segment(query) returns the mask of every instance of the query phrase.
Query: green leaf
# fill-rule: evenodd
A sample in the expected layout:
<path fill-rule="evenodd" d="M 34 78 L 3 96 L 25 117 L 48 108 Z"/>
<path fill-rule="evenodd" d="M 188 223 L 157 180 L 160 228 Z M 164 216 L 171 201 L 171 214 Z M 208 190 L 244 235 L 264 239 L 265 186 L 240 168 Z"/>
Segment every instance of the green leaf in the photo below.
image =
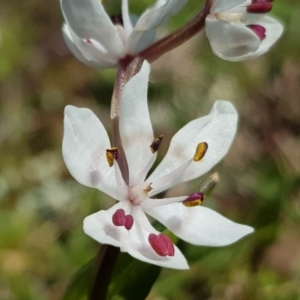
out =
<path fill-rule="evenodd" d="M 93 259 L 86 264 L 77 271 L 73 277 L 63 297 L 63 300 L 87 300 L 91 282 L 92 282 L 92 278 L 94 263 L 94 259 Z"/>

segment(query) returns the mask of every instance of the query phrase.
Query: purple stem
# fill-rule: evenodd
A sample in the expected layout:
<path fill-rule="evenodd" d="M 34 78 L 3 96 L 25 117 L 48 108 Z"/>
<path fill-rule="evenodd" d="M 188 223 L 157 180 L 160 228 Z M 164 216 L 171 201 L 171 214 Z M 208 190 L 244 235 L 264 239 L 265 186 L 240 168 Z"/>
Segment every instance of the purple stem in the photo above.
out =
<path fill-rule="evenodd" d="M 119 125 L 120 121 L 120 109 L 122 93 L 125 85 L 138 71 L 141 67 L 142 63 L 141 59 L 137 57 L 136 58 L 128 57 L 119 62 L 118 66 L 117 75 L 114 88 L 111 105 L 111 115 L 113 130 L 113 145 L 118 148 L 120 155 L 118 161 L 117 161 L 123 178 L 126 184 L 129 185 L 129 172 L 128 165 L 121 138 Z"/>
<path fill-rule="evenodd" d="M 205 21 L 206 17 L 209 13 L 213 3 L 213 0 L 207 0 L 204 6 L 202 9 L 187 25 L 162 39 L 158 41 L 137 55 L 143 60 L 147 60 L 149 63 L 154 61 L 164 54 L 177 47 L 181 45 L 202 30 L 205 26 Z"/>

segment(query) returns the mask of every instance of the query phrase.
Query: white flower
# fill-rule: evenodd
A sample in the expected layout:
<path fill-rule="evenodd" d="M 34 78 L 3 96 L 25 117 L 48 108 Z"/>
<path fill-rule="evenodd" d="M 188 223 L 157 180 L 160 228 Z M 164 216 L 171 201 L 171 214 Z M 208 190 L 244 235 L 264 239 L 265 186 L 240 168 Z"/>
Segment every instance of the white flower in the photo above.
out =
<path fill-rule="evenodd" d="M 267 52 L 272 45 L 279 39 L 283 31 L 283 27 L 276 19 L 263 15 L 272 9 L 272 0 L 216 0 L 210 12 L 206 19 L 206 33 L 213 51 L 215 55 L 225 60 L 232 61 L 240 61 L 253 59 Z"/>
<path fill-rule="evenodd" d="M 99 68 L 110 68 L 116 66 L 119 60 L 123 58 L 127 55 L 133 55 L 138 53 L 152 44 L 155 38 L 155 29 L 164 24 L 186 4 L 187 0 L 159 0 L 151 7 L 145 11 L 133 26 L 132 21 L 128 12 L 128 5 L 127 0 L 122 0 L 122 15 L 123 27 L 120 23 L 115 25 L 105 11 L 103 6 L 99 0 L 60 0 L 65 22 L 63 29 L 64 38 L 69 48 L 76 57 L 82 62 L 92 67 Z"/>
<path fill-rule="evenodd" d="M 69 171 L 77 181 L 84 185 L 96 188 L 119 201 L 106 211 L 102 210 L 85 218 L 84 223 L 84 232 L 101 243 L 119 247 L 137 259 L 164 267 L 183 269 L 189 268 L 181 252 L 166 235 L 162 235 L 152 227 L 145 214 L 152 216 L 182 239 L 196 245 L 221 246 L 230 244 L 253 231 L 251 227 L 234 223 L 208 208 L 200 206 L 186 207 L 190 204 L 202 202 L 201 193 L 194 193 L 188 196 L 160 199 L 154 199 L 155 195 L 179 183 L 199 177 L 211 169 L 227 153 L 236 131 L 237 123 L 237 113 L 231 103 L 224 101 L 217 101 L 208 115 L 190 122 L 177 132 L 171 141 L 169 149 L 165 157 L 152 174 L 146 179 L 147 174 L 156 159 L 156 151 L 161 141 L 161 137 L 154 139 L 147 103 L 147 87 L 150 69 L 148 63 L 144 62 L 141 70 L 124 87 L 121 103 L 120 122 L 120 133 L 129 168 L 129 185 L 124 182 L 116 160 L 110 168 L 105 152 L 114 153 L 115 149 L 111 148 L 109 138 L 101 122 L 90 109 L 67 106 L 65 110 L 63 148 L 63 156 Z"/>

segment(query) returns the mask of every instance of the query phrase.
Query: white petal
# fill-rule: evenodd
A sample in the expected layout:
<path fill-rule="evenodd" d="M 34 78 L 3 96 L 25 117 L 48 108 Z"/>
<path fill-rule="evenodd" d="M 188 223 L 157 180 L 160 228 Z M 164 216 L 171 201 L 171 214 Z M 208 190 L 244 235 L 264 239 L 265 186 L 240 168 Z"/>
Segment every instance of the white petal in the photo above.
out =
<path fill-rule="evenodd" d="M 184 240 L 195 245 L 214 246 L 224 246 L 235 242 L 244 236 L 253 232 L 253 228 L 248 226 L 235 223 L 210 209 L 201 206 L 195 207 L 187 207 L 180 203 L 175 203 L 164 206 L 150 209 L 145 211 L 150 215 L 166 226 L 170 230 L 179 237 Z"/>
<path fill-rule="evenodd" d="M 255 53 L 258 49 L 261 42 L 258 36 L 249 28 L 242 24 L 236 23 L 231 23 L 227 21 L 208 18 L 206 18 L 206 34 L 209 40 L 212 49 L 215 55 L 225 60 L 232 61 L 239 61 L 241 57 L 251 54 Z"/>
<path fill-rule="evenodd" d="M 235 109 L 231 103 L 226 101 L 216 101 L 209 115 L 190 122 L 177 132 L 175 136 L 172 138 L 169 149 L 165 157 L 156 169 L 146 181 L 149 182 L 172 172 L 194 156 L 198 143 L 205 142 L 208 144 L 208 149 L 203 159 L 198 162 L 192 162 L 188 167 L 182 179 L 182 182 L 193 179 L 202 175 L 208 171 L 224 157 L 228 150 L 233 140 L 236 131 L 238 115 Z"/>
<path fill-rule="evenodd" d="M 154 5 L 145 11 L 138 21 L 131 34 L 129 37 L 128 42 L 126 48 L 126 53 L 135 54 L 149 46 L 153 42 L 149 37 L 143 41 L 142 46 L 140 41 L 147 32 L 154 29 L 167 23 L 172 16 L 176 15 L 187 2 L 187 0 L 158 0 Z"/>
<path fill-rule="evenodd" d="M 217 14 L 218 13 L 227 11 L 233 8 L 243 4 L 243 5 L 247 5 L 246 4 L 251 1 L 245 0 L 216 0 L 214 5 L 211 10 L 211 13 Z"/>
<path fill-rule="evenodd" d="M 145 212 L 148 209 L 156 207 L 163 206 L 174 203 L 181 202 L 188 198 L 188 196 L 181 196 L 179 197 L 166 198 L 158 199 L 149 198 L 142 202 L 141 205 Z"/>
<path fill-rule="evenodd" d="M 110 168 L 106 159 L 106 149 L 110 149 L 110 144 L 108 136 L 105 129 L 100 121 L 91 110 L 84 108 L 78 108 L 68 105 L 65 109 L 63 146 L 63 157 L 69 171 L 76 180 L 82 184 L 87 186 L 96 188 L 116 199 L 121 200 L 122 198 L 119 192 L 116 181 L 114 168 Z"/>
<path fill-rule="evenodd" d="M 270 47 L 274 45 L 277 40 L 279 39 L 283 32 L 283 25 L 275 19 L 270 17 L 253 14 L 245 14 L 246 25 L 247 24 L 255 24 L 263 26 L 266 30 L 266 38 L 260 42 L 259 48 L 256 52 L 240 57 L 239 60 L 252 59 L 262 55 L 268 51 Z"/>
<path fill-rule="evenodd" d="M 61 0 L 61 5 L 65 20 L 74 33 L 81 39 L 94 39 L 104 46 L 115 58 L 119 58 L 123 52 L 123 45 L 119 37 L 116 27 L 114 26 L 99 0 Z"/>
<path fill-rule="evenodd" d="M 189 159 L 171 172 L 159 177 L 153 178 L 153 176 L 149 177 L 144 183 L 144 187 L 149 185 L 150 183 L 152 189 L 147 196 L 151 197 L 158 194 L 159 193 L 170 188 L 171 187 L 184 181 L 184 179 L 185 173 L 187 169 L 191 164 L 193 161 L 193 159 Z"/>
<path fill-rule="evenodd" d="M 92 45 L 87 43 L 75 35 L 68 26 L 67 24 L 64 24 L 63 29 L 63 36 L 65 41 L 67 45 L 70 50 L 78 60 L 87 65 L 94 68 L 111 68 L 115 66 L 118 60 L 113 59 L 109 53 L 103 52 L 96 48 Z"/>
<path fill-rule="evenodd" d="M 140 173 L 151 159 L 157 155 L 152 153 L 150 147 L 150 146 L 154 139 L 147 101 L 147 93 L 150 69 L 150 65 L 145 61 L 140 72 L 133 77 L 125 86 L 123 92 L 121 103 L 120 124 L 120 133 L 127 160 L 129 167 L 130 185 L 139 184 L 145 179 L 140 177 Z M 149 171 L 151 165 L 149 165 L 149 169 L 144 171 Z"/>
<path fill-rule="evenodd" d="M 130 230 L 126 230 L 123 226 L 119 227 L 114 226 L 112 222 L 112 216 L 117 209 L 123 208 L 126 214 L 130 213 L 130 205 L 124 201 L 115 205 L 107 211 L 101 211 L 85 218 L 84 223 L 84 232 L 102 244 L 109 244 L 121 248 L 121 251 L 127 252 L 134 257 L 145 262 L 157 265 L 163 267 L 178 269 L 189 269 L 186 260 L 178 248 L 175 245 L 175 255 L 172 257 L 162 257 L 156 254 L 154 250 L 151 247 L 148 241 L 148 237 L 150 233 L 158 233 L 149 223 L 140 207 L 135 207 L 131 213 L 134 218 L 134 222 L 133 226 Z"/>

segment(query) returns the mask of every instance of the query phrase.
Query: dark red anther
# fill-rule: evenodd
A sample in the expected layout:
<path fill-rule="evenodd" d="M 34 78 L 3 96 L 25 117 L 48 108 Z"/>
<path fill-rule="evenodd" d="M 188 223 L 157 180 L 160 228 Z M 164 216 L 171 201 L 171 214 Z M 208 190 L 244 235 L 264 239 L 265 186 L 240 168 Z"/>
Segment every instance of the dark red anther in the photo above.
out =
<path fill-rule="evenodd" d="M 163 234 L 161 234 L 157 235 L 152 233 L 152 234 L 149 235 L 148 240 L 151 246 L 156 253 L 161 256 L 174 256 L 175 250 L 175 249 L 174 245 L 172 241 L 167 235 Z"/>
<path fill-rule="evenodd" d="M 112 218 L 113 224 L 116 226 L 123 226 L 126 220 L 125 211 L 123 209 L 119 209 L 113 214 Z"/>
<path fill-rule="evenodd" d="M 252 2 L 251 0 L 252 4 L 257 3 L 262 3 L 273 2 L 273 0 L 252 0 Z"/>
<path fill-rule="evenodd" d="M 268 12 L 272 10 L 272 3 L 268 2 L 256 2 L 251 4 L 247 7 L 247 11 L 248 13 L 263 14 Z"/>
<path fill-rule="evenodd" d="M 126 217 L 126 219 L 124 225 L 124 227 L 128 230 L 130 230 L 132 228 L 134 221 L 134 220 L 133 216 L 129 214 L 129 215 L 124 216 Z"/>
<path fill-rule="evenodd" d="M 153 153 L 157 152 L 160 146 L 163 139 L 163 135 L 161 135 L 159 136 L 154 138 L 154 139 L 150 146 L 151 152 Z"/>
<path fill-rule="evenodd" d="M 123 226 L 128 230 L 130 230 L 132 228 L 134 221 L 134 220 L 133 216 L 129 214 L 127 215 L 125 215 L 125 211 L 123 209 L 119 209 L 113 214 L 112 219 L 112 221 L 115 226 Z"/>
<path fill-rule="evenodd" d="M 168 250 L 168 256 L 174 256 L 175 250 L 174 244 L 173 243 L 169 236 L 166 235 L 161 233 L 159 236 L 162 240 L 163 239 L 167 246 Z"/>
<path fill-rule="evenodd" d="M 256 33 L 256 34 L 260 39 L 261 40 L 265 39 L 266 37 L 266 30 L 263 26 L 255 24 L 253 25 L 248 25 L 247 27 L 249 28 Z"/>

